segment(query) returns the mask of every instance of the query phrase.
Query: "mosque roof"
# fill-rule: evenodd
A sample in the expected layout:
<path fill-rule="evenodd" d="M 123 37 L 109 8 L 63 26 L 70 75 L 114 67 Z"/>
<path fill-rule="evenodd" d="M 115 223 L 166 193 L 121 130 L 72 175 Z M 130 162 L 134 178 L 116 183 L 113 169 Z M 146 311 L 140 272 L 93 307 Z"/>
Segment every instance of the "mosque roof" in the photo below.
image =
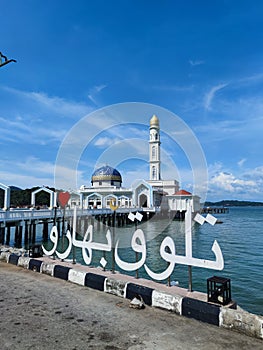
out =
<path fill-rule="evenodd" d="M 187 191 L 182 189 L 183 190 L 180 190 L 175 193 L 174 194 L 174 195 L 178 195 L 191 196 L 192 194 L 191 193 Z"/>
<path fill-rule="evenodd" d="M 103 166 L 95 170 L 93 174 L 92 175 L 92 182 L 95 181 L 113 181 L 111 180 L 122 182 L 122 178 L 121 175 L 118 170 L 108 165 L 104 166 Z"/>

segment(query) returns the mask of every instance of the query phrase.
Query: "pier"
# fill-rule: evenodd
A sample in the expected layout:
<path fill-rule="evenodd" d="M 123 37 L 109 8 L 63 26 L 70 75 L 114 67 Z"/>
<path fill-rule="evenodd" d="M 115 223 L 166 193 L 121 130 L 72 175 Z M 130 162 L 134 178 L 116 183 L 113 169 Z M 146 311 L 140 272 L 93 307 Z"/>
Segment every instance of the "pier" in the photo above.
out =
<path fill-rule="evenodd" d="M 229 213 L 229 208 L 227 207 L 204 207 L 203 209 L 202 207 L 201 214 L 222 214 Z"/>
<path fill-rule="evenodd" d="M 42 225 L 42 237 L 43 241 L 48 240 L 49 230 L 49 224 L 57 225 L 59 235 L 66 232 L 67 228 L 72 228 L 73 209 L 68 209 L 64 210 L 59 208 L 55 208 L 51 209 L 16 209 L 4 211 L 5 210 L 0 211 L 0 244 L 10 245 L 12 231 L 14 231 L 14 242 L 16 247 L 21 247 L 23 241 L 26 248 L 35 243 L 36 239 L 36 229 L 37 225 Z M 78 232 L 83 232 L 87 229 L 88 225 L 93 225 L 96 221 L 96 228 L 99 229 L 104 225 L 111 227 L 122 227 L 128 224 L 132 225 L 133 224 L 128 218 L 129 213 L 134 212 L 140 212 L 143 216 L 142 220 L 145 221 L 151 218 L 159 210 L 150 210 L 146 208 L 119 208 L 114 212 L 110 209 L 77 209 L 77 224 Z"/>

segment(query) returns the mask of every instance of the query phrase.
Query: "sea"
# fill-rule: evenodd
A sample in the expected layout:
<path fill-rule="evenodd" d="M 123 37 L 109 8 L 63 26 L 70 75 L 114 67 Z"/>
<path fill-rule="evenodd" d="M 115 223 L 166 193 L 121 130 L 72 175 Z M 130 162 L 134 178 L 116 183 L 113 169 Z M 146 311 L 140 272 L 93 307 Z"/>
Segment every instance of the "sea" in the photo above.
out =
<path fill-rule="evenodd" d="M 220 271 L 203 268 L 192 267 L 192 289 L 196 291 L 207 292 L 207 279 L 214 276 L 224 277 L 230 279 L 232 300 L 236 301 L 239 306 L 245 310 L 255 314 L 263 315 L 263 276 L 262 272 L 263 266 L 263 207 L 257 206 L 249 207 L 230 207 L 228 213 L 214 215 L 220 223 L 213 225 L 206 222 L 202 225 L 194 223 L 192 227 L 192 257 L 215 261 L 215 256 L 211 249 L 215 240 L 219 243 L 224 259 L 224 269 Z M 167 262 L 161 257 L 160 246 L 165 237 L 171 237 L 175 244 L 176 254 L 185 255 L 185 222 L 165 219 L 152 219 L 142 223 L 138 222 L 134 224 L 119 228 L 98 227 L 94 226 L 92 242 L 107 244 L 106 235 L 108 229 L 115 241 L 119 240 L 118 255 L 123 262 L 135 263 L 141 259 L 141 253 L 136 253 L 131 247 L 132 237 L 136 229 L 142 230 L 146 243 L 146 264 L 153 272 L 162 273 L 167 267 Z M 143 265 L 136 271 L 122 271 L 114 261 L 112 252 L 105 252 L 93 249 L 90 266 L 101 266 L 102 257 L 107 262 L 105 269 L 117 271 L 142 278 L 150 279 Z M 176 264 L 170 279 L 164 280 L 159 283 L 174 284 L 184 288 L 189 288 L 189 277 L 188 266 Z M 42 228 L 38 225 L 36 241 L 43 244 L 46 249 L 51 249 L 53 245 L 52 241 L 42 242 Z M 85 264 L 81 248 L 75 248 L 74 256 L 70 255 L 69 259 L 75 258 L 77 263 Z M 68 240 L 64 238 L 63 245 L 65 250 Z M 82 239 L 84 232 L 80 232 L 78 239 Z M 58 250 L 61 250 L 62 238 Z M 138 240 L 134 243 L 140 244 Z"/>

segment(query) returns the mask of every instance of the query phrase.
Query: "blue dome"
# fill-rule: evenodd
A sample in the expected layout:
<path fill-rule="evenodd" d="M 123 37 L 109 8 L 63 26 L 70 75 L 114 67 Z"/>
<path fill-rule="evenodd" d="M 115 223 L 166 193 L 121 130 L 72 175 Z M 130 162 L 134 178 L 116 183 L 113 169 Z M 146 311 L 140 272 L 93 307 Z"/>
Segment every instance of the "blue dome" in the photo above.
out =
<path fill-rule="evenodd" d="M 122 178 L 121 175 L 118 170 L 106 165 L 107 166 L 103 166 L 95 170 L 92 176 L 92 184 L 93 182 L 94 181 L 115 181 L 122 182 Z"/>

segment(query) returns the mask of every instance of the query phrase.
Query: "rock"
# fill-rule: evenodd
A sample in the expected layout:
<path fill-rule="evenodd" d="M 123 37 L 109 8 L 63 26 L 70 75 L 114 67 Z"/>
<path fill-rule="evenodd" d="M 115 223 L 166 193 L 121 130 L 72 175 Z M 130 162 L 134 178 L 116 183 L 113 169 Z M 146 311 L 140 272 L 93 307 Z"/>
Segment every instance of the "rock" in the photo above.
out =
<path fill-rule="evenodd" d="M 131 301 L 129 307 L 131 308 L 140 309 L 144 309 L 145 307 L 145 305 L 141 296 L 137 296 L 139 297 L 134 297 Z"/>

